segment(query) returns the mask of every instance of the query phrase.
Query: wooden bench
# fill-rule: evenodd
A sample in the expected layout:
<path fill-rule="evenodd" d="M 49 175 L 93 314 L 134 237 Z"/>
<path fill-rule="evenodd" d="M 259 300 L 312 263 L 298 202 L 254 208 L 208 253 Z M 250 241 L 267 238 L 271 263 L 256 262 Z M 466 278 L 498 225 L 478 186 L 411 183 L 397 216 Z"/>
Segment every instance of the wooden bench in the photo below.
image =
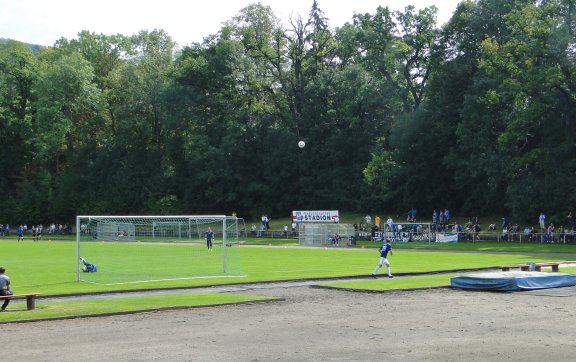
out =
<path fill-rule="evenodd" d="M 518 268 L 522 271 L 528 271 L 530 270 L 530 266 L 528 265 L 515 265 L 513 266 L 503 266 L 501 267 L 502 271 L 510 271 L 510 269 L 514 268 Z"/>
<path fill-rule="evenodd" d="M 535 267 L 536 271 L 541 271 L 541 268 L 544 267 L 551 267 L 553 272 L 559 272 L 559 267 L 560 263 L 536 263 Z"/>
<path fill-rule="evenodd" d="M 37 293 L 34 293 L 30 294 L 17 294 L 6 296 L 0 296 L 0 300 L 8 299 L 12 300 L 19 299 L 26 299 L 27 310 L 34 310 L 35 308 L 35 300 L 38 295 L 40 294 Z"/>

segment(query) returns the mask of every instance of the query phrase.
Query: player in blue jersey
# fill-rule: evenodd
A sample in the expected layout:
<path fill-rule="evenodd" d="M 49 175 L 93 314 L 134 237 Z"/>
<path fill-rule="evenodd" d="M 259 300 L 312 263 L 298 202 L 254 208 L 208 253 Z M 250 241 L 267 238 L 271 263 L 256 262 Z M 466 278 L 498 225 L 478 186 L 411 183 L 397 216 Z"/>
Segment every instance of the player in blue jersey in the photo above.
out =
<path fill-rule="evenodd" d="M 211 229 L 210 226 L 206 232 L 206 237 L 207 247 L 209 251 L 212 251 L 212 246 L 214 237 L 214 233 Z"/>
<path fill-rule="evenodd" d="M 389 238 L 387 238 L 385 244 L 379 249 L 380 255 L 380 261 L 378 265 L 372 274 L 372 277 L 375 278 L 377 273 L 382 266 L 385 265 L 387 270 L 388 278 L 393 278 L 393 275 L 391 274 L 390 265 L 387 259 L 388 252 L 391 255 L 393 255 L 392 249 Z"/>

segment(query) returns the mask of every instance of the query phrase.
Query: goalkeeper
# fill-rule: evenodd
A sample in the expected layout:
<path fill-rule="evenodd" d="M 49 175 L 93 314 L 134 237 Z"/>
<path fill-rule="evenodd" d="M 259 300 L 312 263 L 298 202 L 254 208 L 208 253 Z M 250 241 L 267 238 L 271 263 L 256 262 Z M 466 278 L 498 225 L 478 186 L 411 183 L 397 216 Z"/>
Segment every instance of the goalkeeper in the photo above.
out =
<path fill-rule="evenodd" d="M 99 271 L 98 270 L 97 266 L 98 265 L 87 262 L 87 260 L 81 257 L 82 258 L 80 258 L 84 266 L 82 267 L 82 271 L 91 273 Z"/>

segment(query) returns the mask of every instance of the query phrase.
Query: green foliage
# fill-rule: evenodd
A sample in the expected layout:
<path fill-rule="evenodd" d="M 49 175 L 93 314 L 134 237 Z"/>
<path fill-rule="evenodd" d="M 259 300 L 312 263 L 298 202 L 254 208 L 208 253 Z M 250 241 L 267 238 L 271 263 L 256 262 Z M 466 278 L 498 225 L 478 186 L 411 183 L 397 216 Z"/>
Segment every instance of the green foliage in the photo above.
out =
<path fill-rule="evenodd" d="M 391 203 L 399 209 L 415 207 L 424 212 L 446 206 L 457 214 L 504 214 L 523 220 L 533 220 L 542 211 L 559 221 L 576 201 L 576 158 L 576 122 L 573 111 L 576 107 L 573 1 L 484 0 L 460 2 L 451 20 L 440 30 L 435 21 L 436 7 L 398 11 L 379 6 L 373 13 L 357 14 L 333 31 L 318 1 L 313 1 L 308 17 L 293 16 L 286 30 L 268 5 L 250 4 L 203 42 L 179 49 L 164 30 L 142 31 L 132 36 L 99 34 L 82 30 L 75 39 L 61 38 L 53 48 L 34 50 L 19 42 L 2 40 L 0 49 L 0 189 L 11 191 L 3 199 L 2 222 L 48 223 L 48 218 L 69 222 L 78 212 L 125 213 L 236 213 L 249 219 L 265 213 L 276 219 L 296 209 L 337 209 L 361 212 L 378 210 Z M 304 150 L 295 146 L 299 140 L 307 141 Z"/>

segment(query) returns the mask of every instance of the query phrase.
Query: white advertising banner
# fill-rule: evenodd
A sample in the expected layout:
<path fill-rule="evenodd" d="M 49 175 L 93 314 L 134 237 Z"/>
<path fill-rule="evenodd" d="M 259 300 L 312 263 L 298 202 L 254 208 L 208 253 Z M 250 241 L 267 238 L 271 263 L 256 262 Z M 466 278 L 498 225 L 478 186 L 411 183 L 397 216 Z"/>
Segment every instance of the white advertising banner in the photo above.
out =
<path fill-rule="evenodd" d="M 333 210 L 331 211 L 292 211 L 292 220 L 295 222 L 321 222 L 325 223 L 330 222 L 335 223 L 339 223 L 339 210 Z"/>
<path fill-rule="evenodd" d="M 437 233 L 436 236 L 436 242 L 449 242 L 454 243 L 458 242 L 458 233 Z"/>

